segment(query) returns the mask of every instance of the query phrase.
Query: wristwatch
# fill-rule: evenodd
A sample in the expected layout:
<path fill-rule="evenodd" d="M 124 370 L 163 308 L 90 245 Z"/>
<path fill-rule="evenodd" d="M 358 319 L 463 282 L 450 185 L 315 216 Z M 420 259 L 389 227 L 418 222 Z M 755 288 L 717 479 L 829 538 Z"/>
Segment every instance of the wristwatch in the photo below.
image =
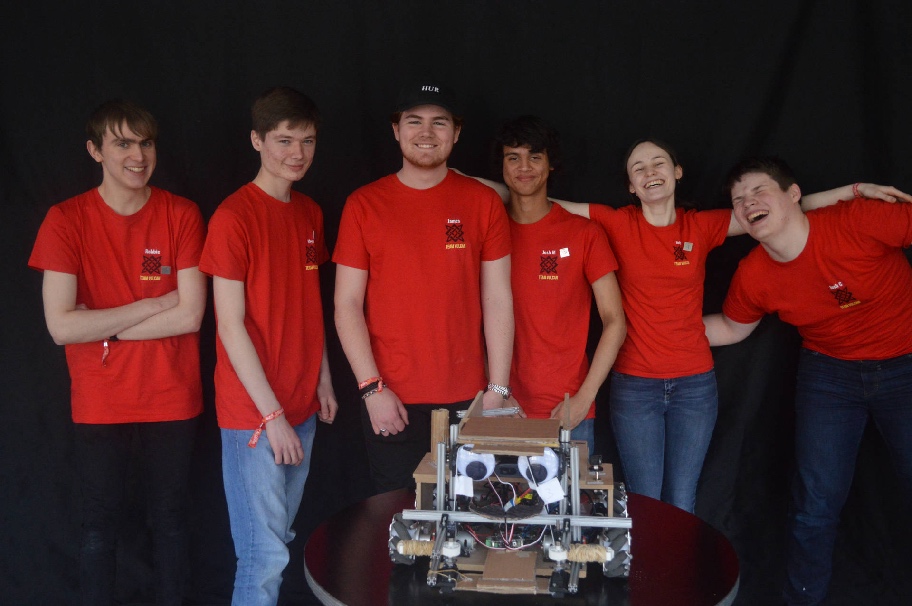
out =
<path fill-rule="evenodd" d="M 508 400 L 512 394 L 512 389 L 508 386 L 503 386 L 492 383 L 488 383 L 486 391 L 492 391 L 501 395 L 504 400 Z"/>

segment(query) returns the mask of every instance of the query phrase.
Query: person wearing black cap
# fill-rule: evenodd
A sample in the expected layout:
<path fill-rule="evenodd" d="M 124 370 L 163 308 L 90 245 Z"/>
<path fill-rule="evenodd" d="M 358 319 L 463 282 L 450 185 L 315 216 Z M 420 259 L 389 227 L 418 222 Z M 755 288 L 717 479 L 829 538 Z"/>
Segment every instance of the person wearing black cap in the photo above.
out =
<path fill-rule="evenodd" d="M 501 407 L 511 396 L 509 377 L 514 332 L 510 278 L 510 231 L 502 201 L 492 189 L 447 169 L 446 163 L 462 127 L 461 111 L 454 91 L 430 79 L 403 87 L 390 120 L 403 157 L 401 170 L 355 191 L 346 201 L 333 260 L 338 264 L 335 294 L 335 321 L 340 339 L 358 382 L 362 403 L 362 420 L 374 486 L 380 492 L 410 485 L 414 469 L 429 448 L 430 413 L 433 408 L 448 407 L 454 420 L 456 411 L 466 408 L 478 391 L 485 388 L 484 408 Z"/>

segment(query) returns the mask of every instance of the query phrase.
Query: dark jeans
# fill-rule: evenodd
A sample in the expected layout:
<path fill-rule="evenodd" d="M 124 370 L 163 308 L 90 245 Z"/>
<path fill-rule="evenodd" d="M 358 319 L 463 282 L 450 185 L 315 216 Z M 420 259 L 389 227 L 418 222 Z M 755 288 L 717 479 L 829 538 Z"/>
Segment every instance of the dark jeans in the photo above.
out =
<path fill-rule="evenodd" d="M 825 598 L 831 575 L 832 557 L 840 515 L 852 482 L 858 449 L 870 415 L 889 448 L 903 492 L 912 500 L 912 354 L 881 361 L 844 361 L 805 349 L 801 352 L 796 397 L 796 474 L 792 489 L 785 598 L 788 604 L 817 604 Z"/>
<path fill-rule="evenodd" d="M 187 570 L 185 518 L 185 505 L 189 468 L 199 418 L 177 421 L 102 425 L 98 424 L 75 424 L 76 463 L 81 494 L 82 530 L 80 553 L 81 603 L 86 606 L 105 606 L 113 603 L 116 565 L 115 555 L 118 532 L 123 512 L 124 491 L 133 438 L 138 439 L 143 476 L 145 480 L 149 516 L 153 531 L 156 600 L 158 604 L 177 605 L 182 603 L 183 581 Z"/>
<path fill-rule="evenodd" d="M 361 408 L 362 427 L 365 438 L 371 476 L 375 490 L 381 493 L 405 487 L 415 487 L 413 473 L 423 457 L 430 449 L 431 412 L 435 409 L 441 408 L 449 410 L 451 423 L 458 423 L 457 411 L 465 409 L 471 404 L 471 400 L 450 404 L 411 404 L 405 405 L 409 421 L 404 430 L 395 435 L 382 436 L 373 433 L 366 405 L 362 401 Z"/>

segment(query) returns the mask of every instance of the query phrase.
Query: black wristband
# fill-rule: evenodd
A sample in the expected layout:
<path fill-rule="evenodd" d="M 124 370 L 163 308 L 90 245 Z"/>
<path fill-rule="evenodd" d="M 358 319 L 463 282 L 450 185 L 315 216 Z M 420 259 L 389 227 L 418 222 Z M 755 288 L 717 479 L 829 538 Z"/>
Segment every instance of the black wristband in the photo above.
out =
<path fill-rule="evenodd" d="M 359 389 L 359 397 L 364 400 L 366 397 L 382 390 L 382 379 L 378 379 L 367 384 L 363 387 Z"/>

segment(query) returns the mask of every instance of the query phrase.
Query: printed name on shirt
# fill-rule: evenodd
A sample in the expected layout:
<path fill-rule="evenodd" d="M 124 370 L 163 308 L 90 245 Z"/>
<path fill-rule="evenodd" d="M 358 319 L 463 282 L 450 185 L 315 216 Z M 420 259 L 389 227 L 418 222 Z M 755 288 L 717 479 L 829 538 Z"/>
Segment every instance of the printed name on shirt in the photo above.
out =
<path fill-rule="evenodd" d="M 857 300 L 844 284 L 840 281 L 835 282 L 837 283 L 828 286 L 836 301 L 841 309 L 846 309 L 857 305 L 861 303 L 861 301 Z"/>
<path fill-rule="evenodd" d="M 446 236 L 445 249 L 462 249 L 466 248 L 464 233 L 462 224 L 460 219 L 447 219 L 446 226 Z"/>

